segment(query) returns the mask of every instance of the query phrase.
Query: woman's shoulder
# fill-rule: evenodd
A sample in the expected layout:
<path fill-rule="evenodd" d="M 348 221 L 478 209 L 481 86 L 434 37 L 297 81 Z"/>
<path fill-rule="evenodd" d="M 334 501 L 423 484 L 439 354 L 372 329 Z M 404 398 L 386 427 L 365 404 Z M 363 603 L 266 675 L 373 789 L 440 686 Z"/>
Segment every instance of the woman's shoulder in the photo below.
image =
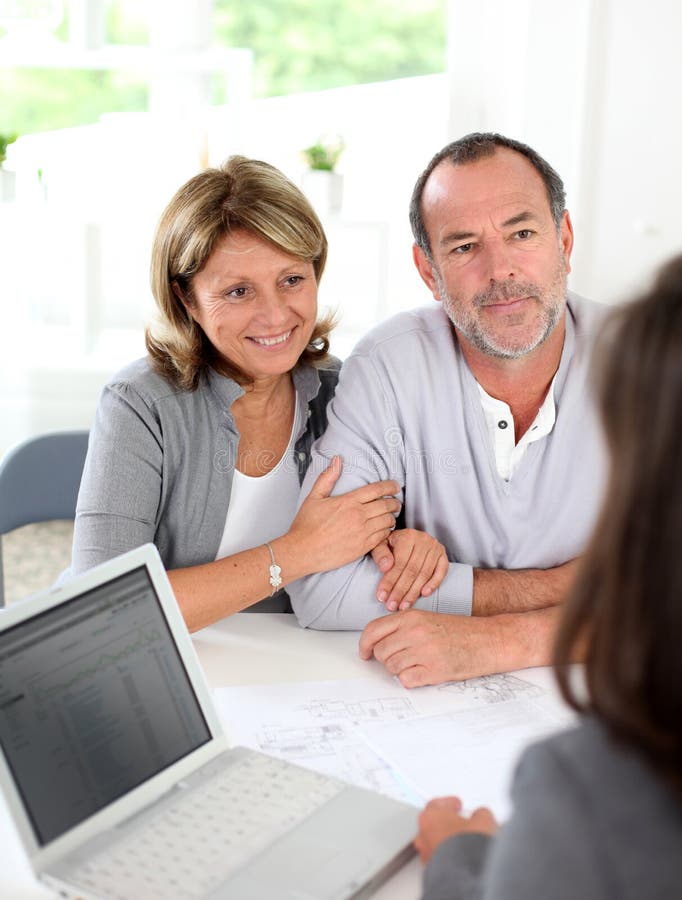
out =
<path fill-rule="evenodd" d="M 613 770 L 614 760 L 622 764 L 628 759 L 632 763 L 632 753 L 624 748 L 615 747 L 604 726 L 594 718 L 586 717 L 575 726 L 530 746 L 522 756 L 519 766 L 519 772 L 538 772 L 562 770 L 566 776 L 577 778 L 586 782 L 603 782 L 605 773 Z"/>
<path fill-rule="evenodd" d="M 115 373 L 107 383 L 105 389 L 116 393 L 133 392 L 137 394 L 148 403 L 152 404 L 159 400 L 169 397 L 185 395 L 187 391 L 175 384 L 166 377 L 157 371 L 149 357 L 143 357 L 126 365 Z"/>
<path fill-rule="evenodd" d="M 661 822 L 677 818 L 678 828 L 682 826 L 682 810 L 679 803 L 656 772 L 635 746 L 614 737 L 603 723 L 588 715 L 576 727 L 531 746 L 524 754 L 519 764 L 514 791 L 521 793 L 532 786 L 534 790 L 547 791 L 551 794 L 570 794 L 605 821 L 612 821 L 636 815 L 638 810 Z"/>

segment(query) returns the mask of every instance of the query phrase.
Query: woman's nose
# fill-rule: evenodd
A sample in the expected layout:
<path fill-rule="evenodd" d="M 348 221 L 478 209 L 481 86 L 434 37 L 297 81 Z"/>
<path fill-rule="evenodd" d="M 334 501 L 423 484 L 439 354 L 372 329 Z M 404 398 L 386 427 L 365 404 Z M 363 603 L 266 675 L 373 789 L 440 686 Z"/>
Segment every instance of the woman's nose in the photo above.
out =
<path fill-rule="evenodd" d="M 275 324 L 286 321 L 288 313 L 287 302 L 276 289 L 264 291 L 261 300 L 261 311 L 269 325 Z"/>

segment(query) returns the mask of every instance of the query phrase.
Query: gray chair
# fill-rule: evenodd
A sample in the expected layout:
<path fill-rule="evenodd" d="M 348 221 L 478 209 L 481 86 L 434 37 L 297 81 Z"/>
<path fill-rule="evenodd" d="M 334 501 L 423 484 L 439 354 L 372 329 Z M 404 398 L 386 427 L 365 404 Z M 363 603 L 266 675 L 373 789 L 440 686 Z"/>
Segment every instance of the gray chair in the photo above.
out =
<path fill-rule="evenodd" d="M 84 430 L 50 433 L 27 439 L 10 450 L 0 462 L 0 607 L 4 606 L 4 582 L 2 560 L 2 535 L 27 524 L 63 519 L 74 519 L 78 492 L 87 449 L 89 432 Z"/>

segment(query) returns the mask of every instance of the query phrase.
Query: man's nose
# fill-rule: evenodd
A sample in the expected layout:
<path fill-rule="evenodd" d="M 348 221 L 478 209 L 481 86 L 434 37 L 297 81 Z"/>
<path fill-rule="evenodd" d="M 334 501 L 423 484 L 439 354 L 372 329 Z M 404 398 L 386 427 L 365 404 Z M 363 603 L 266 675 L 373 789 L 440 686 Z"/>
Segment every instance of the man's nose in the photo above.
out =
<path fill-rule="evenodd" d="M 515 277 L 515 265 L 513 259 L 513 255 L 510 248 L 505 241 L 491 241 L 485 248 L 488 279 L 492 282 L 498 282 Z"/>

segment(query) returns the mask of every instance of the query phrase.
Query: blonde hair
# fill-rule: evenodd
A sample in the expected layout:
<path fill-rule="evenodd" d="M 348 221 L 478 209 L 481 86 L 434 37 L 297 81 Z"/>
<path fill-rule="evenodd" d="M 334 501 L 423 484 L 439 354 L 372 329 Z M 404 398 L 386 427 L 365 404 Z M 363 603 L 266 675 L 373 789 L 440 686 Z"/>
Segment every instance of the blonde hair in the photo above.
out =
<path fill-rule="evenodd" d="M 183 388 L 194 391 L 204 370 L 210 366 L 243 385 L 251 384 L 251 378 L 235 365 L 221 357 L 189 313 L 182 298 L 191 304 L 193 278 L 203 267 L 220 239 L 237 229 L 245 230 L 266 241 L 286 254 L 311 263 L 318 283 L 324 270 L 327 254 L 327 240 L 320 221 L 303 193 L 277 169 L 265 162 L 233 155 L 219 167 L 208 169 L 195 176 L 180 188 L 162 214 L 153 241 L 150 276 L 152 292 L 157 306 L 157 319 L 146 330 L 145 339 L 148 352 L 157 371 Z M 328 314 L 316 322 L 309 343 L 297 363 L 323 366 L 328 357 L 329 334 L 334 324 L 334 315 Z"/>

